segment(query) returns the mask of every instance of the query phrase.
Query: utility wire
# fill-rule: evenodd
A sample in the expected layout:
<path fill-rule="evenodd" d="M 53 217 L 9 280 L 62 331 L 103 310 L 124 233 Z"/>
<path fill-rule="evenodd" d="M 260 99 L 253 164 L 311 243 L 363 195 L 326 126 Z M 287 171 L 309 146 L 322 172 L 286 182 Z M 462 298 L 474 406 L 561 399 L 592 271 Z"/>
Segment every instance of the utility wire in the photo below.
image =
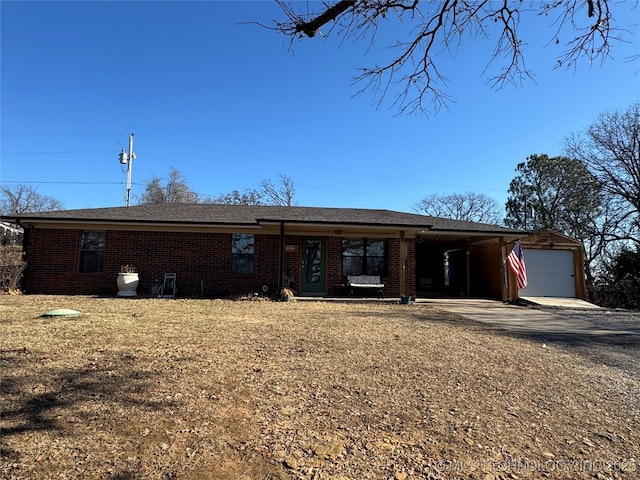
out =
<path fill-rule="evenodd" d="M 7 183 L 30 184 L 79 184 L 102 185 L 121 185 L 126 183 L 124 182 L 102 182 L 80 181 L 31 181 L 9 180 L 1 180 L 0 184 Z M 146 185 L 141 183 L 132 183 L 132 184 L 141 186 Z"/>
<path fill-rule="evenodd" d="M 7 154 L 111 154 L 114 152 L 110 150 L 108 151 L 3 151 L 0 153 Z"/>
<path fill-rule="evenodd" d="M 305 168 L 313 168 L 348 175 L 406 182 L 422 185 L 431 185 L 489 191 L 494 191 L 504 193 L 504 189 L 495 189 L 483 187 L 437 182 L 429 182 L 413 177 L 400 177 L 373 173 L 365 171 L 356 171 L 321 165 L 303 163 L 289 160 L 285 160 L 254 154 L 230 150 L 155 136 L 142 133 L 136 133 L 137 138 L 147 138 L 153 140 L 238 156 L 271 162 L 297 166 Z M 123 136 L 122 132 L 112 133 L 22 133 L 2 133 L 1 136 Z M 145 156 L 153 157 L 182 164 L 211 169 L 218 172 L 250 178 L 258 178 L 247 174 L 213 168 L 209 165 L 198 163 L 179 161 L 145 152 Z M 78 152 L 28 152 L 11 151 L 2 153 L 49 154 L 110 154 L 112 151 Z M 323 190 L 383 198 L 391 198 L 398 199 L 398 197 L 345 191 L 324 188 L 315 185 L 307 187 Z M 47 183 L 45 182 L 30 182 L 34 183 Z"/>
<path fill-rule="evenodd" d="M 15 133 L 8 133 L 4 132 L 0 134 L 0 136 L 108 136 L 123 135 L 123 132 L 111 133 L 27 133 L 23 132 Z"/>
<path fill-rule="evenodd" d="M 136 137 L 143 137 L 155 140 L 187 146 L 245 157 L 303 167 L 308 168 L 315 168 L 324 171 L 332 171 L 345 174 L 390 180 L 394 180 L 419 184 L 466 188 L 469 189 L 478 189 L 496 191 L 504 193 L 504 189 L 491 189 L 484 187 L 478 187 L 436 182 L 428 182 L 410 177 L 398 177 L 361 171 L 355 171 L 320 165 L 310 164 L 286 160 L 277 159 L 260 155 L 239 152 L 202 145 L 179 141 L 137 133 Z M 194 164 L 201 167 L 204 165 Z"/>

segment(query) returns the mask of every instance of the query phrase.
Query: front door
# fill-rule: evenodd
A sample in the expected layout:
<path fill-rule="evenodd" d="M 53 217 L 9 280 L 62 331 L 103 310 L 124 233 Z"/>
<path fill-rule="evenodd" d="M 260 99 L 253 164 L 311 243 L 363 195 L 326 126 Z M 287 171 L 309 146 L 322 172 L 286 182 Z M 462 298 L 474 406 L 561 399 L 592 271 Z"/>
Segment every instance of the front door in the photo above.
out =
<path fill-rule="evenodd" d="M 301 284 L 301 294 L 321 294 L 326 292 L 325 281 L 325 262 L 324 258 L 325 250 L 325 243 L 323 238 L 304 238 L 302 242 L 302 261 Z"/>

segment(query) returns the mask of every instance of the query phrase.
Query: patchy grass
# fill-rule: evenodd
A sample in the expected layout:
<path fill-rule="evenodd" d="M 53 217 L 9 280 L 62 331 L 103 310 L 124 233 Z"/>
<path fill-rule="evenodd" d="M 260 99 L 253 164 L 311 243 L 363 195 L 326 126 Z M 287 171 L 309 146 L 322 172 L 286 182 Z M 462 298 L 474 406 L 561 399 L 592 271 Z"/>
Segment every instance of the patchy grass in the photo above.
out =
<path fill-rule="evenodd" d="M 34 296 L 1 296 L 0 301 L 1 367 L 1 473 L 3 478 L 224 479 L 355 478 L 527 478 L 637 478 L 640 460 L 640 386 L 638 377 L 559 348 L 489 330 L 425 305 L 293 302 L 289 303 Z M 82 317 L 43 318 L 39 315 L 57 307 L 82 311 Z"/>

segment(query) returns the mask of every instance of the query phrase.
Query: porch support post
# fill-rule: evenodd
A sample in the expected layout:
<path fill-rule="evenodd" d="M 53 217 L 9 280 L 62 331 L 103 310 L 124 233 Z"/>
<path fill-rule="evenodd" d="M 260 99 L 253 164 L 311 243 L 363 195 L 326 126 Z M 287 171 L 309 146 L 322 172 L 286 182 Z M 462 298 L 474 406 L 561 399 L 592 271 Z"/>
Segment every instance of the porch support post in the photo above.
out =
<path fill-rule="evenodd" d="M 405 232 L 400 230 L 399 235 L 399 261 L 400 265 L 399 272 L 399 287 L 401 296 L 406 294 L 406 269 L 405 246 Z"/>
<path fill-rule="evenodd" d="M 470 251 L 468 241 L 465 247 L 466 267 L 466 296 L 470 298 L 471 288 L 471 278 L 470 273 L 471 275 L 470 262 Z"/>
<path fill-rule="evenodd" d="M 280 250 L 279 267 L 279 271 L 278 286 L 280 293 L 284 288 L 284 273 L 285 263 L 284 259 L 285 253 L 285 235 L 284 222 L 280 222 Z"/>
<path fill-rule="evenodd" d="M 508 273 L 506 263 L 506 255 L 505 251 L 506 247 L 504 237 L 500 237 L 500 242 L 501 269 L 501 275 L 502 279 L 501 284 L 501 291 L 502 301 L 506 303 L 510 300 L 509 295 L 508 277 Z"/>

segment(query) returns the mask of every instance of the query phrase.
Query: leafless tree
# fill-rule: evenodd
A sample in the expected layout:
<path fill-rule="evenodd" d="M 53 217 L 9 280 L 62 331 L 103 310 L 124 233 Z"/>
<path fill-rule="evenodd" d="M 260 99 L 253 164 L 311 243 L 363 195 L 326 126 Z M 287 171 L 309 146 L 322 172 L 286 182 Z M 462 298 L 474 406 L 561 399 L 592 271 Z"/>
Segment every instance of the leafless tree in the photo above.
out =
<path fill-rule="evenodd" d="M 22 184 L 17 184 L 13 186 L 4 185 L 0 187 L 1 198 L 0 203 L 0 212 L 5 215 L 32 212 L 36 212 L 51 211 L 63 209 L 63 204 L 55 198 L 38 193 L 36 188 Z"/>
<path fill-rule="evenodd" d="M 0 214 L 11 215 L 34 212 L 40 212 L 60 210 L 64 208 L 62 202 L 52 197 L 38 193 L 36 188 L 22 184 L 17 184 L 13 186 L 4 185 L 0 187 Z M 6 225 L 0 231 L 0 291 L 8 291 L 17 290 L 26 264 L 24 260 L 21 246 L 22 236 L 16 228 Z"/>
<path fill-rule="evenodd" d="M 469 192 L 462 194 L 440 195 L 433 194 L 426 197 L 415 204 L 413 208 L 415 212 L 437 217 L 474 222 L 493 224 L 499 224 L 501 220 L 501 210 L 496 201 L 490 197 L 482 194 Z"/>
<path fill-rule="evenodd" d="M 259 189 L 247 189 L 242 192 L 235 190 L 227 194 L 221 194 L 217 197 L 204 201 L 219 204 L 248 205 L 263 205 L 292 206 L 295 189 L 293 180 L 289 177 L 282 174 L 278 176 L 279 182 L 268 179 L 262 182 Z"/>
<path fill-rule="evenodd" d="M 231 205 L 261 205 L 263 204 L 261 192 L 252 189 L 248 189 L 243 192 L 234 189 L 231 193 L 225 194 L 221 194 L 217 197 L 204 201 L 208 203 Z"/>
<path fill-rule="evenodd" d="M 524 43 L 519 34 L 519 26 L 522 20 L 536 16 L 549 17 L 552 26 L 549 43 L 560 44 L 562 38 L 567 38 L 562 54 L 557 57 L 557 67 L 574 68 L 578 60 L 585 57 L 590 61 L 604 61 L 609 55 L 612 41 L 624 39 L 625 30 L 614 26 L 614 17 L 611 10 L 617 4 L 611 0 L 533 0 L 529 1 L 491 0 L 445 0 L 437 1 L 401 0 L 342 0 L 330 2 L 318 2 L 315 10 L 301 11 L 308 2 L 293 3 L 276 0 L 287 17 L 285 21 L 275 21 L 273 29 L 294 39 L 320 35 L 327 36 L 333 32 L 356 41 L 368 39 L 372 49 L 378 29 L 387 27 L 396 22 L 402 24 L 408 37 L 396 41 L 391 47 L 396 53 L 391 60 L 369 67 L 362 68 L 354 80 L 364 86 L 360 91 L 371 88 L 379 93 L 378 106 L 395 84 L 399 85 L 394 102 L 402 112 L 428 112 L 446 106 L 451 99 L 442 89 L 448 81 L 436 64 L 440 53 L 447 52 L 452 55 L 465 40 L 480 38 L 497 38 L 492 56 L 488 59 L 487 68 L 496 60 L 502 60 L 499 72 L 490 79 L 495 89 L 507 83 L 518 83 L 532 75 L 524 60 Z"/>
<path fill-rule="evenodd" d="M 196 193 L 192 191 L 179 171 L 171 167 L 167 183 L 163 186 L 159 177 L 154 177 L 145 183 L 145 191 L 138 199 L 138 204 L 182 203 L 196 203 L 200 202 L 200 196 Z"/>
<path fill-rule="evenodd" d="M 261 189 L 264 196 L 268 199 L 267 203 L 272 205 L 287 206 L 292 206 L 295 189 L 293 180 L 289 177 L 282 174 L 278 176 L 280 183 L 276 183 L 269 178 L 261 183 Z"/>
<path fill-rule="evenodd" d="M 574 133 L 567 137 L 565 147 L 569 154 L 583 162 L 598 179 L 604 191 L 610 194 L 618 206 L 620 227 L 627 226 L 617 230 L 621 240 L 632 240 L 639 244 L 640 218 L 640 102 L 636 102 L 624 111 L 614 111 L 601 114 L 596 121 L 582 133 Z"/>

